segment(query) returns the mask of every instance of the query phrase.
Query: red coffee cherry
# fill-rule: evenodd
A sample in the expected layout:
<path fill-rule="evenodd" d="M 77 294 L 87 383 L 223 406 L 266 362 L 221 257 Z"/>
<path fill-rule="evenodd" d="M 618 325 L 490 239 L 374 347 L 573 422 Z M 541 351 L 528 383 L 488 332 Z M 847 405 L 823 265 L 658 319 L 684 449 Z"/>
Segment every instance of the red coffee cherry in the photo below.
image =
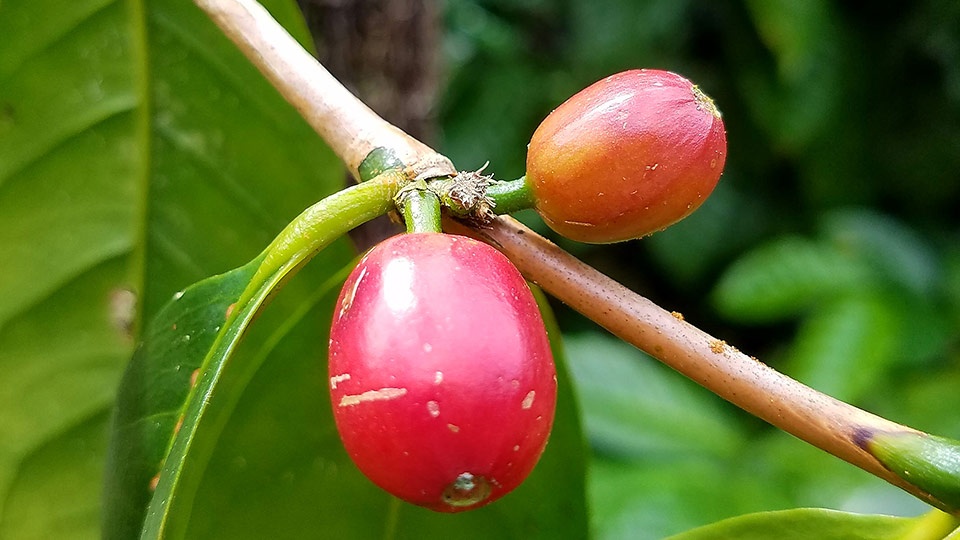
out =
<path fill-rule="evenodd" d="M 336 424 L 347 451 L 360 470 L 378 486 L 409 502 L 443 512 L 456 512 L 486 505 L 514 489 L 525 479 L 539 459 L 552 426 L 556 397 L 555 368 L 541 315 L 526 282 L 508 259 L 490 246 L 468 238 L 437 233 L 413 233 L 392 237 L 372 249 L 351 273 L 342 290 L 333 319 L 329 352 L 330 391 Z"/>
<path fill-rule="evenodd" d="M 726 154 L 726 137 L 721 115 L 710 99 L 687 79 L 671 72 L 656 70 L 632 70 L 610 76 L 586 88 L 562 104 L 543 121 L 534 134 L 528 148 L 526 176 L 536 198 L 536 208 L 549 226 L 564 237 L 584 242 L 605 243 L 638 238 L 663 229 L 692 213 L 713 190 L 723 170 Z"/>

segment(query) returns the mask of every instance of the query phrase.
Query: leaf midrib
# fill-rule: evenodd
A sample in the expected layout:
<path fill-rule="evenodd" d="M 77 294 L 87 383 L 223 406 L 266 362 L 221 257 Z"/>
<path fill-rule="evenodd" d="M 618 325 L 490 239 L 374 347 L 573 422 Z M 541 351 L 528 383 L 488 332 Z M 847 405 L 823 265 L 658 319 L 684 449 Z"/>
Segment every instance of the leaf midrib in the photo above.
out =
<path fill-rule="evenodd" d="M 131 55 L 134 90 L 139 105 L 135 114 L 135 134 L 136 146 L 141 149 L 141 159 L 135 180 L 140 196 L 135 212 L 134 235 L 134 244 L 131 255 L 130 268 L 130 282 L 135 284 L 134 289 L 141 303 L 136 312 L 133 323 L 133 335 L 139 339 L 144 328 L 144 315 L 142 307 L 142 300 L 146 286 L 146 248 L 148 237 L 150 182 L 152 162 L 151 117 L 152 113 L 150 87 L 151 83 L 145 0 L 126 0 L 131 31 Z"/>

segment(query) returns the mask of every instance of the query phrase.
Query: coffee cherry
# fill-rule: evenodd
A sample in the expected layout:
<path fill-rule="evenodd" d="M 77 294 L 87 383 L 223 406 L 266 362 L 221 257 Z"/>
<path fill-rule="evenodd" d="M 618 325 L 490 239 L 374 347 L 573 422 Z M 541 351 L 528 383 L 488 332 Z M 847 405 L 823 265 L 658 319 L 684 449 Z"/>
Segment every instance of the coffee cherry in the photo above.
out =
<path fill-rule="evenodd" d="M 456 512 L 486 505 L 516 488 L 532 470 L 544 448 L 553 423 L 556 396 L 555 370 L 544 324 L 530 289 L 515 267 L 502 254 L 487 245 L 468 238 L 437 233 L 415 233 L 396 236 L 373 248 L 350 274 L 343 288 L 333 317 L 329 353 L 330 388 L 335 421 L 346 450 L 360 470 L 377 485 L 403 500 L 441 512 Z"/>
<path fill-rule="evenodd" d="M 605 243 L 638 238 L 663 229 L 692 213 L 713 190 L 723 170 L 726 154 L 726 136 L 721 116 L 711 99 L 685 78 L 671 72 L 656 70 L 631 70 L 607 77 L 576 94 L 553 111 L 535 131 L 528 148 L 526 177 L 535 197 L 536 208 L 549 226 L 564 237 L 584 242 Z"/>

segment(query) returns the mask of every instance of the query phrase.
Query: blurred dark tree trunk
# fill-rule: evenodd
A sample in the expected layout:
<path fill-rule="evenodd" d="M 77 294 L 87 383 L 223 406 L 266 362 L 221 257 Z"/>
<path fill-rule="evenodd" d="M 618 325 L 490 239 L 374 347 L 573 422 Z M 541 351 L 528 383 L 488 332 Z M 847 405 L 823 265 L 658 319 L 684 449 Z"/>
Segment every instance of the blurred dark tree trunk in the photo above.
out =
<path fill-rule="evenodd" d="M 312 34 L 320 62 L 357 96 L 384 118 L 413 136 L 431 145 L 435 132 L 434 108 L 437 92 L 440 37 L 440 13 L 435 1 L 429 0 L 297 0 Z M 350 234 L 360 250 L 365 249 L 402 228 L 382 217 Z"/>

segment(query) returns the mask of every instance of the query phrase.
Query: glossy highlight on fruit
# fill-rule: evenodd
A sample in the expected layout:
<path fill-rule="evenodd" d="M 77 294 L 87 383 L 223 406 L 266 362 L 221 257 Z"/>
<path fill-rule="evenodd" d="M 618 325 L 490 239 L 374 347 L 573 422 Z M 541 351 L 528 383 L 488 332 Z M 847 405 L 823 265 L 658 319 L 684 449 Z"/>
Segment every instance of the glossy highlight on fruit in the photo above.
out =
<path fill-rule="evenodd" d="M 726 135 L 720 114 L 709 97 L 681 75 L 659 70 L 632 70 L 610 76 L 586 88 L 562 104 L 547 117 L 535 131 L 528 148 L 526 177 L 536 198 L 536 208 L 551 229 L 568 238 L 589 243 L 608 243 L 638 238 L 663 229 L 693 212 L 713 190 L 723 170 L 726 154 Z"/>
<path fill-rule="evenodd" d="M 457 512 L 489 504 L 517 487 L 530 473 L 544 449 L 552 425 L 556 399 L 555 368 L 541 315 L 526 282 L 508 259 L 492 247 L 469 238 L 438 233 L 411 233 L 392 237 L 372 249 L 347 278 L 333 315 L 329 353 L 329 382 L 335 421 L 345 448 L 360 470 L 377 485 L 405 501 L 443 512 Z"/>

